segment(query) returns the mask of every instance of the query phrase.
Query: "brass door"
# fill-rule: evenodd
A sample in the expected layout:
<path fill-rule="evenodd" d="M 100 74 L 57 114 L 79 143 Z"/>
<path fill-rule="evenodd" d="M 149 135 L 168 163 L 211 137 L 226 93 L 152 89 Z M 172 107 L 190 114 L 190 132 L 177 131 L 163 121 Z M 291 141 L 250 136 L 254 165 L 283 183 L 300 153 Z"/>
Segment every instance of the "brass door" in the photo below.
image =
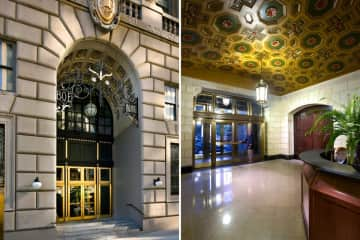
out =
<path fill-rule="evenodd" d="M 215 166 L 225 165 L 231 163 L 233 160 L 233 156 L 234 128 L 234 123 L 230 121 L 216 121 L 215 126 L 215 133 L 214 135 L 216 143 L 215 154 L 216 152 L 216 161 Z"/>
<path fill-rule="evenodd" d="M 96 217 L 96 173 L 95 168 L 87 167 L 68 167 L 68 181 L 67 216 L 67 220 L 74 220 L 91 219 Z"/>
<path fill-rule="evenodd" d="M 111 216 L 112 212 L 111 203 L 111 193 L 112 189 L 111 182 L 111 168 L 85 167 L 79 167 L 75 166 L 65 167 L 57 166 L 57 190 L 56 194 L 57 204 L 57 222 L 92 219 L 100 217 L 106 217 Z"/>

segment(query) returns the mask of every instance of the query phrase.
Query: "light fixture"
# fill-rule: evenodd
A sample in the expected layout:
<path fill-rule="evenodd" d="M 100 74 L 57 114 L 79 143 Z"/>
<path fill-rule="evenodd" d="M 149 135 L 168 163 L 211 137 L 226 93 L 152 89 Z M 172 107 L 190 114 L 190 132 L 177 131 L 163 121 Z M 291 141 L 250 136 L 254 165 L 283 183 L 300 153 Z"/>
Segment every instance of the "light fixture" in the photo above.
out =
<path fill-rule="evenodd" d="M 32 188 L 35 190 L 37 190 L 41 188 L 42 187 L 42 183 L 37 176 L 33 181 L 32 184 Z"/>
<path fill-rule="evenodd" d="M 250 13 L 246 13 L 244 17 L 245 21 L 250 24 L 254 21 L 254 20 L 251 14 Z"/>
<path fill-rule="evenodd" d="M 229 106 L 230 102 L 230 98 L 223 97 L 222 100 L 223 105 L 225 106 Z"/>
<path fill-rule="evenodd" d="M 160 177 L 157 178 L 153 180 L 153 185 L 156 186 L 162 186 L 163 184 L 163 183 L 160 179 Z"/>
<path fill-rule="evenodd" d="M 231 223 L 231 216 L 227 213 L 225 214 L 224 215 L 222 219 L 222 221 L 223 225 L 227 225 Z"/>
<path fill-rule="evenodd" d="M 57 112 L 64 112 L 68 109 L 72 108 L 74 99 L 78 99 L 82 101 L 86 99 L 90 96 L 90 100 L 84 109 L 84 114 L 88 117 L 93 117 L 100 111 L 96 108 L 102 105 L 102 97 L 107 96 L 111 97 L 111 103 L 113 106 L 118 120 L 122 110 L 125 117 L 126 116 L 130 119 L 132 123 L 138 126 L 138 100 L 133 89 L 133 85 L 130 78 L 118 79 L 114 78 L 112 73 L 107 71 L 102 60 L 96 63 L 87 66 L 86 71 L 83 72 L 79 69 L 66 73 L 62 75 L 57 88 Z M 99 105 L 92 104 L 92 94 L 96 94 L 99 99 Z"/>
<path fill-rule="evenodd" d="M 91 102 L 87 104 L 84 109 L 84 112 L 87 117 L 92 117 L 96 116 L 97 112 L 97 108 L 95 104 Z"/>
<path fill-rule="evenodd" d="M 261 78 L 259 82 L 256 86 L 256 102 L 263 107 L 267 104 L 268 98 L 268 85 L 262 78 L 262 54 L 260 57 L 261 70 L 260 73 Z"/>

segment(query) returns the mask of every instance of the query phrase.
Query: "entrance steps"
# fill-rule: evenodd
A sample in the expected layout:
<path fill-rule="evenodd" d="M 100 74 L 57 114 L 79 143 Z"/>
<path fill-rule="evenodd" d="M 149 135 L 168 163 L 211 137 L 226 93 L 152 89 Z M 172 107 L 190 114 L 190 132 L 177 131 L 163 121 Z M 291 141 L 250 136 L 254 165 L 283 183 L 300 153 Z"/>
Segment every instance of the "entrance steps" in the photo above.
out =
<path fill-rule="evenodd" d="M 132 220 L 123 218 L 119 219 L 111 219 L 91 220 L 87 221 L 69 222 L 65 223 L 57 224 L 56 228 L 57 232 L 57 239 L 68 240 L 80 240 L 103 239 L 115 239 L 122 236 L 126 236 L 130 234 L 135 233 L 140 231 L 140 228 Z"/>

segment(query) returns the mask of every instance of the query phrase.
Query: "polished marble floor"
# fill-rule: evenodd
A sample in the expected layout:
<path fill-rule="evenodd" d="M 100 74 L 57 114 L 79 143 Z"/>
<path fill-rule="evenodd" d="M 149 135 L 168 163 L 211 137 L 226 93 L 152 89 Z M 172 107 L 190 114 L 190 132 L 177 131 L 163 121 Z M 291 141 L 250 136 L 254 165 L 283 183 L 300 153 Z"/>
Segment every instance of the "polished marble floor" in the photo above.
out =
<path fill-rule="evenodd" d="M 306 240 L 301 210 L 301 176 L 302 162 L 297 160 L 274 160 L 232 167 L 226 167 L 210 170 L 204 170 L 191 173 L 182 176 L 182 240 L 272 240 Z"/>

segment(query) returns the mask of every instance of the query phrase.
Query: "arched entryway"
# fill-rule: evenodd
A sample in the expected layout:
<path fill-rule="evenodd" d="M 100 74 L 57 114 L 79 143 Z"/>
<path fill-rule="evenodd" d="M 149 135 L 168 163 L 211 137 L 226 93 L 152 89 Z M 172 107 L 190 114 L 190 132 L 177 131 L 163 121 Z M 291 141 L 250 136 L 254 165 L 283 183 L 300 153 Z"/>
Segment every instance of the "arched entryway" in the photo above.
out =
<path fill-rule="evenodd" d="M 326 105 L 309 105 L 311 106 L 306 106 L 299 109 L 294 113 L 294 122 L 293 126 L 294 130 L 294 151 L 295 157 L 298 157 L 300 153 L 307 150 L 318 149 L 324 149 L 327 143 L 327 139 L 326 135 L 315 131 L 312 135 L 307 135 L 306 133 L 313 125 L 316 120 L 320 114 L 332 108 Z"/>
<path fill-rule="evenodd" d="M 137 122 L 138 114 L 133 115 L 129 108 L 133 107 L 137 112 L 139 100 L 134 101 L 139 95 L 140 87 L 135 69 L 126 55 L 115 46 L 105 41 L 92 39 L 84 39 L 74 43 L 58 66 L 57 73 L 58 94 L 64 94 L 66 97 L 58 97 L 57 128 L 57 177 L 56 185 L 57 222 L 92 219 L 108 217 L 119 218 L 130 218 L 141 226 L 142 222 L 141 216 L 134 214 L 133 210 L 129 209 L 128 203 L 142 210 L 141 179 L 141 132 Z M 69 94 L 72 104 L 66 107 Z M 103 75 L 112 73 L 112 76 L 102 78 Z M 91 112 L 91 106 L 97 110 Z"/>

